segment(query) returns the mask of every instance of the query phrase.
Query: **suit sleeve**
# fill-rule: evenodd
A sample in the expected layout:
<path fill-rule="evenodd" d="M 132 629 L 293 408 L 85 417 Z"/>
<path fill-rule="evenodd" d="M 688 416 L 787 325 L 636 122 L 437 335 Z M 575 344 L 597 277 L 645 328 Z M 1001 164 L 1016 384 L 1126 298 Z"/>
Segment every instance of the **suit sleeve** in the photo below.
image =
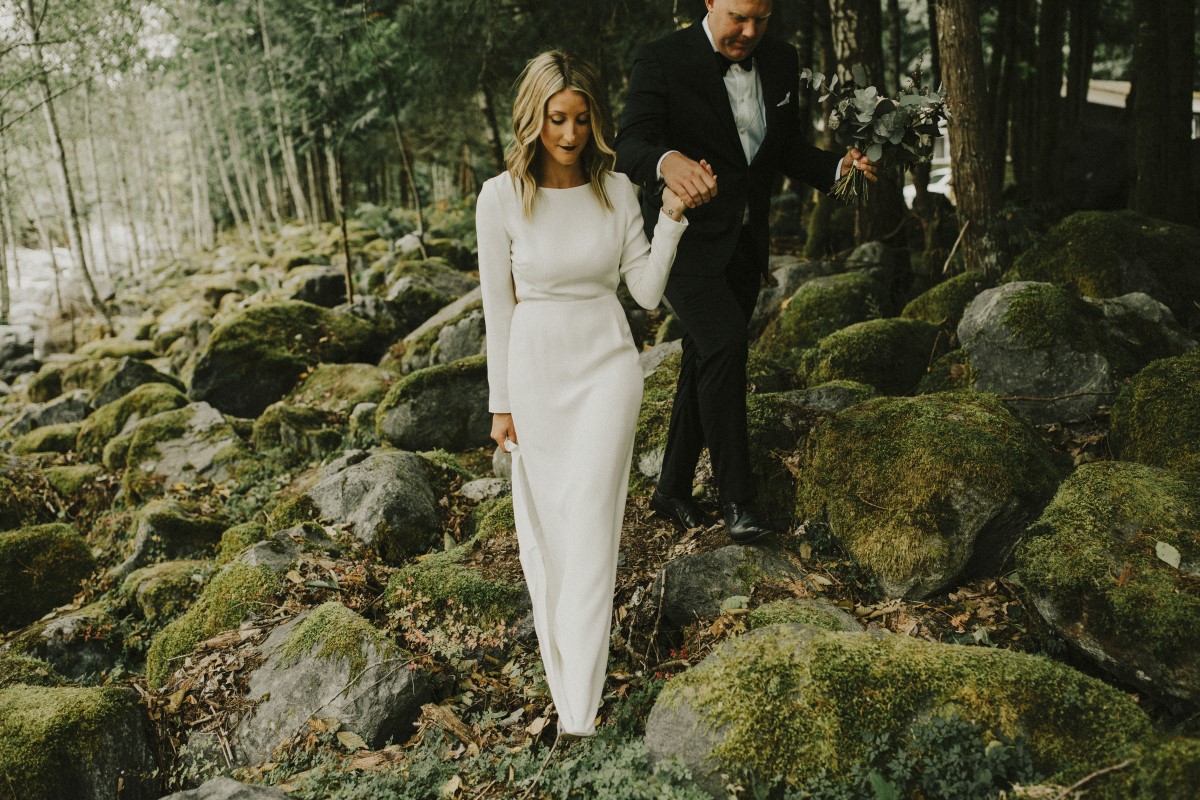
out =
<path fill-rule="evenodd" d="M 832 187 L 842 155 L 816 147 L 806 141 L 804 123 L 799 117 L 799 102 L 792 102 L 787 105 L 785 119 L 785 135 L 783 139 L 783 154 L 780 166 L 782 172 L 793 180 L 802 181 L 822 192 L 828 193 Z M 787 61 L 788 86 L 795 97 L 799 98 L 799 65 L 797 53 L 790 45 L 785 50 Z"/>
<path fill-rule="evenodd" d="M 688 224 L 686 217 L 676 222 L 660 210 L 651 244 L 647 239 L 643 225 L 643 218 L 631 183 L 621 178 L 618 198 L 614 198 L 617 211 L 623 220 L 624 238 L 621 257 L 620 272 L 633 298 L 639 305 L 648 310 L 656 308 L 661 300 L 675 257 L 678 244 Z"/>
<path fill-rule="evenodd" d="M 489 387 L 489 410 L 493 413 L 510 413 L 507 376 L 509 336 L 516 299 L 511 266 L 511 240 L 504 223 L 503 210 L 495 182 L 487 182 L 482 188 L 477 199 L 476 218 L 479 270 L 485 323 L 487 364 Z"/>
<path fill-rule="evenodd" d="M 668 125 L 668 112 L 667 83 L 661 62 L 651 46 L 642 46 L 637 52 L 631 72 L 626 102 L 620 118 L 620 129 L 616 140 L 617 170 L 645 189 L 656 190 L 658 182 L 657 166 L 660 159 L 670 148 L 665 145 Z"/>

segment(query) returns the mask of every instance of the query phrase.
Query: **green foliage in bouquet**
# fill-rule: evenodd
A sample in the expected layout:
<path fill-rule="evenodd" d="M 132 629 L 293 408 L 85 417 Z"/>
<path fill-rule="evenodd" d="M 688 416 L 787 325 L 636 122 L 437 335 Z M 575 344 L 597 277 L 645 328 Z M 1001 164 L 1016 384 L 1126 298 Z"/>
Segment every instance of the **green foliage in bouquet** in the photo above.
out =
<path fill-rule="evenodd" d="M 853 65 L 850 79 L 840 80 L 836 74 L 826 82 L 825 74 L 805 69 L 801 76 L 812 88 L 825 91 L 819 101 L 834 98 L 827 125 L 840 145 L 857 148 L 882 169 L 905 169 L 931 159 L 934 138 L 940 136 L 939 123 L 947 117 L 944 89 L 928 90 L 920 84 L 920 66 L 912 75 L 908 85 L 896 99 L 882 96 L 875 86 L 867 85 L 869 78 L 862 65 Z M 860 170 L 851 169 L 835 183 L 831 194 L 840 199 L 866 203 L 869 183 Z"/>

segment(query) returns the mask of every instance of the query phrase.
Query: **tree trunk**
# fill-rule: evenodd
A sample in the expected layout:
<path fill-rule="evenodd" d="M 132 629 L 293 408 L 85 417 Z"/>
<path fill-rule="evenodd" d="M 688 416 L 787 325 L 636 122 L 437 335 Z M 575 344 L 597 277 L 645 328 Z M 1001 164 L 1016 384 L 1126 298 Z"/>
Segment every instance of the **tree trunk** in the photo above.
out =
<path fill-rule="evenodd" d="M 104 318 L 107 327 L 111 332 L 112 322 L 107 309 L 101 299 L 91 276 L 86 259 L 74 188 L 71 181 L 65 152 L 53 101 L 53 95 L 42 58 L 39 30 L 40 26 L 36 18 L 33 0 L 26 0 L 25 10 L 29 36 L 30 50 L 38 76 L 37 82 L 41 92 L 42 109 L 53 154 L 59 173 L 60 188 L 64 191 L 67 207 L 68 236 L 77 267 L 87 289 L 89 301 L 97 312 Z"/>
<path fill-rule="evenodd" d="M 998 223 L 999 199 L 998 185 L 986 144 L 988 133 L 983 110 L 987 107 L 986 80 L 979 23 L 980 13 L 978 0 L 937 0 L 939 42 L 950 114 L 950 143 L 958 217 L 963 226 L 962 245 L 967 267 L 997 277 L 1008 265 L 1008 249 L 1002 227 Z"/>
<path fill-rule="evenodd" d="M 1197 201 L 1192 186 L 1191 110 L 1192 78 L 1195 68 L 1194 36 L 1196 12 L 1194 0 L 1134 0 L 1135 43 L 1133 64 L 1134 158 L 1136 177 L 1131 195 L 1131 209 L 1150 216 L 1197 226 Z"/>
<path fill-rule="evenodd" d="M 1062 103 L 1061 94 L 1063 79 L 1063 44 L 1066 16 L 1065 0 L 1041 0 L 1038 40 L 1038 57 L 1035 71 L 1037 87 L 1037 151 L 1034 178 L 1034 196 L 1040 200 L 1057 199 L 1061 184 L 1061 154 L 1059 136 Z"/>
<path fill-rule="evenodd" d="M 203 90 L 196 93 L 199 104 L 202 119 L 209 139 L 209 143 L 217 166 L 218 175 L 226 201 L 233 217 L 235 225 L 243 244 L 249 244 L 252 240 L 247 234 L 247 227 L 243 220 L 242 214 L 229 177 L 228 171 Z M 251 227 L 249 233 L 253 238 L 257 250 L 261 253 L 263 249 L 258 239 L 258 233 Z"/>
<path fill-rule="evenodd" d="M 1015 3 L 1000 3 L 993 43 L 988 83 L 990 97 L 992 101 L 988 109 L 991 148 L 990 153 L 996 174 L 1003 176 L 1008 152 L 1010 106 L 1013 93 L 1018 55 L 1018 44 L 1017 27 L 1019 10 Z"/>
<path fill-rule="evenodd" d="M 305 152 L 306 171 L 308 186 L 308 192 L 311 202 L 310 217 L 315 226 L 327 217 L 323 212 L 322 194 L 317 175 L 318 171 L 316 159 L 317 144 L 307 116 L 301 119 L 301 129 L 303 137 L 309 144 Z"/>
<path fill-rule="evenodd" d="M 1086 104 L 1100 20 L 1099 5 L 1091 0 L 1070 0 L 1069 55 L 1067 75 L 1067 94 L 1063 110 L 1063 122 L 1064 140 L 1069 148 L 1077 141 L 1084 108 Z"/>
<path fill-rule="evenodd" d="M 275 72 L 270 38 L 265 13 L 264 0 L 257 0 L 257 10 L 264 55 L 264 63 L 271 95 L 277 140 L 284 168 L 285 177 L 291 194 L 297 218 L 306 225 L 310 220 L 310 210 L 301 183 L 299 169 L 296 159 L 294 143 L 290 134 L 291 122 L 282 102 L 278 78 Z"/>
<path fill-rule="evenodd" d="M 93 180 L 93 189 L 97 199 L 97 205 L 99 214 L 101 251 L 104 259 L 104 273 L 111 281 L 112 277 L 112 261 L 106 207 L 100 180 L 95 135 L 92 114 L 91 91 L 91 81 L 84 83 L 84 103 L 85 121 L 90 159 L 92 164 Z"/>
<path fill-rule="evenodd" d="M 837 201 L 825 192 L 816 192 L 816 202 L 809 218 L 803 255 L 807 258 L 814 259 L 825 257 L 831 250 L 831 229 L 833 208 Z M 822 0 L 817 0 L 813 5 L 813 29 L 818 37 L 817 41 L 820 52 L 821 71 L 826 75 L 834 75 L 837 68 L 837 57 L 834 48 L 830 5 Z M 833 149 L 834 142 L 831 129 L 826 124 L 823 129 L 823 146 L 827 149 Z M 827 121 L 832 102 L 827 99 L 818 110 Z"/>
<path fill-rule="evenodd" d="M 504 151 L 498 123 L 490 92 L 486 86 L 481 83 L 476 93 L 476 100 L 485 121 L 484 131 L 486 136 L 495 172 L 503 172 L 505 163 Z"/>
<path fill-rule="evenodd" d="M 905 69 L 902 56 L 903 16 L 899 5 L 899 0 L 887 0 L 887 8 L 888 42 L 887 59 L 891 74 L 891 82 L 884 94 L 895 96 L 904 85 L 905 79 Z"/>
<path fill-rule="evenodd" d="M 3 220 L 7 233 L 6 237 L 0 238 L 0 248 L 11 248 L 11 271 L 15 285 L 19 288 L 21 284 L 21 276 L 17 249 L 18 245 L 18 232 L 15 226 L 12 211 L 12 184 L 9 178 L 7 140 L 0 134 L 0 216 Z M 3 121 L 0 119 L 0 129 L 3 129 Z"/>
<path fill-rule="evenodd" d="M 192 204 L 192 236 L 194 247 L 207 249 L 213 246 L 213 223 L 207 187 L 207 178 L 201 167 L 202 160 L 199 154 L 201 149 L 194 136 L 194 120 L 189 100 L 183 93 L 177 95 L 187 139 L 187 153 Z"/>
<path fill-rule="evenodd" d="M 860 63 L 866 70 L 870 81 L 886 94 L 883 82 L 885 75 L 882 41 L 882 25 L 879 0 L 830 0 L 830 7 L 833 45 L 837 59 L 837 71 L 842 78 L 848 77 L 853 66 Z M 857 243 L 878 240 L 888 240 L 899 235 L 906 213 L 901 191 L 902 172 L 898 167 L 881 165 L 878 171 L 879 181 L 871 187 L 868 203 L 856 210 L 855 238 Z"/>
<path fill-rule="evenodd" d="M 1035 170 L 1038 125 L 1037 121 L 1036 88 L 1033 71 L 1036 60 L 1036 0 L 1007 0 L 1016 4 L 1015 39 L 1017 43 L 1012 68 L 1016 72 L 1013 76 L 1009 107 L 1009 115 L 1011 126 L 1010 146 L 1014 178 L 1020 193 L 1027 194 L 1032 191 Z"/>
<path fill-rule="evenodd" d="M 283 226 L 284 222 L 276 178 L 269 147 L 268 136 L 259 106 L 254 104 L 254 116 L 256 125 L 257 143 L 260 153 L 263 166 L 265 187 L 272 220 L 277 231 Z"/>
<path fill-rule="evenodd" d="M 131 245 L 133 274 L 140 274 L 143 270 L 142 252 L 138 229 L 132 211 L 127 172 L 123 155 L 115 135 L 110 140 L 110 144 L 113 161 L 117 174 L 118 194 L 124 222 L 127 229 Z"/>
<path fill-rule="evenodd" d="M 428 258 L 424 245 L 425 229 L 424 210 L 416 183 L 411 162 L 409 157 L 407 145 L 401 129 L 398 117 L 394 112 L 392 116 L 393 127 L 404 174 L 417 218 L 417 233 L 420 243 L 422 258 Z"/>

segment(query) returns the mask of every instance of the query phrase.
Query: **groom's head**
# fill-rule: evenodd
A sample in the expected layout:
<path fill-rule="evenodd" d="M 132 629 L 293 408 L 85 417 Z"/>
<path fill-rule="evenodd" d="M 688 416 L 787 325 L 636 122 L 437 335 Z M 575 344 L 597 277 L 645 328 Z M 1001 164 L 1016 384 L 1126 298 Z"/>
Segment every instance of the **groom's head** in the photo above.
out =
<path fill-rule="evenodd" d="M 739 61 L 750 56 L 764 35 L 772 8 L 772 0 L 705 0 L 708 11 L 708 24 L 718 51 L 731 60 Z"/>

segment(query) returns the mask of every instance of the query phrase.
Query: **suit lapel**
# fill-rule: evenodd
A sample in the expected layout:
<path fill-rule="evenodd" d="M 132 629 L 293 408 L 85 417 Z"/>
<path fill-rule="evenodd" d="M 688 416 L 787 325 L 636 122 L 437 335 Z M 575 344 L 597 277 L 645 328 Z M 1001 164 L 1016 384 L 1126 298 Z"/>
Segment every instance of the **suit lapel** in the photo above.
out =
<path fill-rule="evenodd" d="M 755 163 L 767 151 L 773 136 L 777 134 L 779 129 L 778 120 L 779 109 L 775 105 L 779 100 L 775 98 L 785 98 L 789 89 L 785 85 L 785 72 L 776 61 L 769 58 L 767 54 L 768 48 L 760 44 L 756 51 L 757 62 L 755 67 L 760 79 L 766 128 L 764 138 L 753 160 Z M 791 102 L 796 102 L 796 98 L 791 98 Z"/>
<path fill-rule="evenodd" d="M 725 84 L 717 64 L 713 49 L 699 21 L 692 25 L 689 30 L 694 32 L 689 38 L 690 51 L 687 72 L 696 91 L 708 100 L 718 120 L 723 137 L 744 164 L 745 159 Z"/>

